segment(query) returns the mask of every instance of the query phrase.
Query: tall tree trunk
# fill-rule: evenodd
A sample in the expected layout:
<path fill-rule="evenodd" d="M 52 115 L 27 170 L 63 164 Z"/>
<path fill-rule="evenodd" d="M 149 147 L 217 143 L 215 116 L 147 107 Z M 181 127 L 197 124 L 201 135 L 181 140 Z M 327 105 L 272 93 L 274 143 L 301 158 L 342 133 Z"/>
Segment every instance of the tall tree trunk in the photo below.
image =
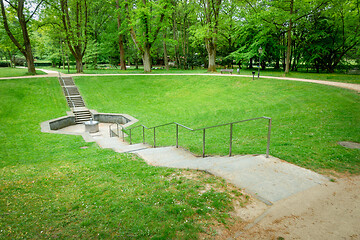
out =
<path fill-rule="evenodd" d="M 25 56 L 26 58 L 28 70 L 28 73 L 32 74 L 36 74 L 35 66 L 34 62 L 34 58 L 32 52 L 30 41 L 28 34 L 26 32 L 26 36 L 24 36 L 24 40 L 26 56 Z"/>
<path fill-rule="evenodd" d="M 208 70 L 206 71 L 211 72 L 216 72 L 216 45 L 213 43 L 209 43 L 207 48 L 208 52 L 208 56 L 209 60 Z"/>
<path fill-rule="evenodd" d="M 11 68 L 15 67 L 14 61 L 12 56 L 11 51 L 7 50 L 10 62 L 10 66 Z"/>
<path fill-rule="evenodd" d="M 83 73 L 83 65 L 82 60 L 85 54 L 87 46 L 87 32 L 88 14 L 87 1 L 85 0 L 83 2 L 84 5 L 81 4 L 81 2 L 77 2 L 75 10 L 75 26 L 77 27 L 72 27 L 69 12 L 68 4 L 68 0 L 60 0 L 60 5 L 62 13 L 62 18 L 63 26 L 65 31 L 66 41 L 68 45 L 69 49 L 71 53 L 74 57 L 76 61 L 76 67 L 77 73 Z"/>
<path fill-rule="evenodd" d="M 28 20 L 25 19 L 24 10 L 24 5 L 25 1 L 23 0 L 19 0 L 17 5 L 16 6 L 16 10 L 18 19 L 22 33 L 23 39 L 23 47 L 11 32 L 8 23 L 4 3 L 3 5 L 3 0 L 0 0 L 1 10 L 1 11 L 3 18 L 3 22 L 5 30 L 11 40 L 14 44 L 24 56 L 26 58 L 28 71 L 31 74 L 36 74 L 36 73 L 32 51 L 31 44 L 27 28 L 27 24 Z M 37 6 L 35 10 L 35 12 L 40 4 L 41 4 L 42 0 Z"/>
<path fill-rule="evenodd" d="M 118 40 L 120 55 L 120 60 L 121 70 L 126 70 L 125 53 L 123 41 L 123 35 L 120 34 L 119 37 L 119 42 Z"/>
<path fill-rule="evenodd" d="M 212 1 L 206 0 L 204 3 L 204 8 L 206 23 L 210 26 L 207 30 L 210 35 L 211 33 L 211 37 L 207 38 L 205 38 L 205 44 L 208 54 L 209 61 L 208 72 L 216 72 L 216 46 L 218 30 L 219 21 L 218 18 L 220 10 L 221 2 L 223 0 Z"/>
<path fill-rule="evenodd" d="M 77 73 L 82 73 L 83 71 L 83 67 L 82 58 L 75 58 L 76 62 L 76 67 Z"/>
<path fill-rule="evenodd" d="M 169 67 L 167 50 L 166 41 L 165 42 L 166 37 L 166 33 L 164 33 L 163 47 L 164 49 L 164 62 L 165 68 L 168 72 L 169 71 Z"/>
<path fill-rule="evenodd" d="M 121 27 L 121 23 L 120 14 L 118 14 L 117 18 L 118 30 L 119 34 L 118 41 L 120 57 L 120 62 L 121 70 L 126 70 L 125 55 L 125 53 L 123 41 L 123 34 L 120 33 Z M 119 4 L 119 0 L 116 0 L 116 7 L 119 11 L 120 7 Z"/>
<path fill-rule="evenodd" d="M 176 42 L 175 47 L 174 45 L 175 57 L 175 61 L 177 69 L 179 69 L 180 65 L 180 59 L 178 49 L 178 44 L 177 40 L 178 40 L 177 34 L 177 30 L 176 13 L 176 9 L 173 13 L 173 38 Z"/>
<path fill-rule="evenodd" d="M 286 60 L 286 64 L 285 73 L 289 73 L 290 67 L 290 58 L 291 54 L 292 38 L 291 33 L 292 35 L 292 19 L 291 19 L 293 12 L 293 6 L 294 0 L 290 0 L 290 15 L 289 26 L 287 32 L 287 47 Z"/>
<path fill-rule="evenodd" d="M 151 72 L 151 59 L 150 48 L 149 46 L 145 46 L 144 48 L 144 52 L 142 57 L 143 61 L 144 68 L 144 72 Z"/>

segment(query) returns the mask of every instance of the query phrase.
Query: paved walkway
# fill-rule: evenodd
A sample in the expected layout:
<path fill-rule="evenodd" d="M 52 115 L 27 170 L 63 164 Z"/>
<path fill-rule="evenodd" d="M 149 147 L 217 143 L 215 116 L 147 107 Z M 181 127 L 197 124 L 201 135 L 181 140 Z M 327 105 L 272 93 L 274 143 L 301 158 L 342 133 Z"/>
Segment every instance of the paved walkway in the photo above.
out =
<path fill-rule="evenodd" d="M 89 142 L 96 142 L 100 147 L 113 150 L 119 153 L 135 153 L 143 159 L 150 165 L 157 166 L 188 169 L 203 170 L 225 179 L 229 182 L 243 189 L 250 194 L 269 205 L 294 194 L 308 189 L 321 184 L 329 182 L 324 176 L 273 157 L 267 158 L 263 155 L 251 155 L 227 157 L 216 156 L 203 158 L 195 156 L 182 148 L 166 147 L 151 148 L 149 145 L 137 144 L 130 145 L 116 137 L 109 137 L 109 124 L 100 123 L 99 132 L 91 134 L 85 133 L 85 129 L 83 125 L 75 125 L 56 131 L 57 133 L 68 134 L 82 135 L 85 140 Z"/>

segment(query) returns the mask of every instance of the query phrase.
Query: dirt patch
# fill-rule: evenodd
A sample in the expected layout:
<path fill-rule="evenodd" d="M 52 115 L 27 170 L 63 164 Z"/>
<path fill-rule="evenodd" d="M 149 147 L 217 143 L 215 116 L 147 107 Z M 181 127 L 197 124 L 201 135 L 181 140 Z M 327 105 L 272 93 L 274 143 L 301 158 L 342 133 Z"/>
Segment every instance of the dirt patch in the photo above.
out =
<path fill-rule="evenodd" d="M 266 215 L 260 222 L 249 229 L 238 233 L 233 239 L 360 239 L 360 230 L 359 226 L 360 222 L 360 176 L 356 176 L 337 180 L 336 182 L 330 182 L 327 184 L 317 186 L 276 203 L 267 211 Z"/>
<path fill-rule="evenodd" d="M 338 144 L 344 147 L 352 149 L 360 149 L 360 143 L 354 142 L 345 141 L 341 142 L 338 142 Z"/>

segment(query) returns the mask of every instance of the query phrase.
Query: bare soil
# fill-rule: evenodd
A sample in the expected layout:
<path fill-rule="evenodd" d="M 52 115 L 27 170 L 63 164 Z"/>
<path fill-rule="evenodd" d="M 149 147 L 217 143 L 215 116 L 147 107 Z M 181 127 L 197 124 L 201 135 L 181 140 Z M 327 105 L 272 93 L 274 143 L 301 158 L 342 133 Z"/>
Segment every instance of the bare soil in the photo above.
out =
<path fill-rule="evenodd" d="M 232 239 L 320 239 L 360 239 L 360 176 L 353 176 L 351 177 L 345 177 L 329 183 L 317 186 L 278 202 L 265 210 L 264 205 L 254 200 L 250 206 L 256 210 L 263 209 L 263 213 L 254 220 L 249 221 L 247 226 L 237 231 L 232 237 Z M 248 211 L 251 213 L 256 211 Z"/>

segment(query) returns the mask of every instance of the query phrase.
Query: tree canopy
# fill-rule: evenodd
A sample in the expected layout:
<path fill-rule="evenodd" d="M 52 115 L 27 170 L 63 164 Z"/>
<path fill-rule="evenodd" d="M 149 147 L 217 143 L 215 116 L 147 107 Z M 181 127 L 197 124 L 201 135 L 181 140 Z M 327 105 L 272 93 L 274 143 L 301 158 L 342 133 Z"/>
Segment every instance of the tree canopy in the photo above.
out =
<path fill-rule="evenodd" d="M 286 72 L 293 71 L 303 68 L 329 72 L 360 64 L 360 8 L 358 0 L 291 0 L 287 1 L 277 0 L 124 0 L 47 0 L 1 0 L 0 56 L 4 56 L 12 62 L 16 54 L 23 54 L 30 72 L 35 73 L 34 59 L 51 61 L 53 65 L 64 66 L 66 61 L 75 61 L 77 72 L 83 72 L 83 66 L 96 68 L 100 64 L 111 64 L 125 70 L 127 65 L 137 65 L 142 61 L 145 72 L 150 72 L 153 65 L 172 66 L 185 69 L 201 66 L 215 72 L 218 65 L 231 68 L 235 65 L 251 68 L 256 64 L 264 68 L 271 66 L 276 69 L 282 69 Z M 257 50 L 262 47 L 262 54 Z"/>

